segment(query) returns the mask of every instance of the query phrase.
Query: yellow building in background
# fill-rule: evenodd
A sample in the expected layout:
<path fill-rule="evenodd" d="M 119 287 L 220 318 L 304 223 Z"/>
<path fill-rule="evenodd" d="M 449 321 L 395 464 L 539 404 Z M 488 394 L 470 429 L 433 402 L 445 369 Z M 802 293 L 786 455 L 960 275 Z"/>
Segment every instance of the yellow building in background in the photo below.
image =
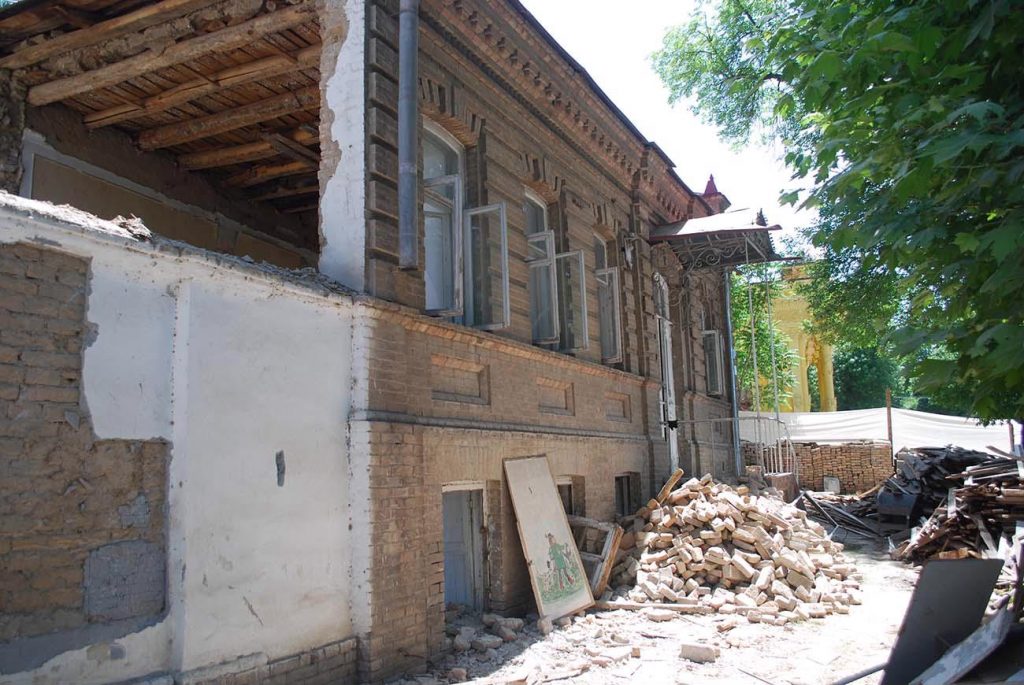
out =
<path fill-rule="evenodd" d="M 773 317 L 780 330 L 789 337 L 798 359 L 795 382 L 791 397 L 783 403 L 780 410 L 790 412 L 811 412 L 811 400 L 808 373 L 811 366 L 817 369 L 820 398 L 820 411 L 836 411 L 837 407 L 834 386 L 833 361 L 833 348 L 806 330 L 806 324 L 811 318 L 807 299 L 797 292 L 797 283 L 806 277 L 803 266 L 795 266 L 784 269 L 782 295 L 773 301 Z"/>

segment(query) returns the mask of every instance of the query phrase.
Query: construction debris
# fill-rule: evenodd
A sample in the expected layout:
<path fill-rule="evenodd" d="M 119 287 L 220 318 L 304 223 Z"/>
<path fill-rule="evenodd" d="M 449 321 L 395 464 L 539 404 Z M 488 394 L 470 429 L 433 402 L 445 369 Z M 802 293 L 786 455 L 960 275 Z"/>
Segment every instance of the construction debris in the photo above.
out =
<path fill-rule="evenodd" d="M 745 485 L 735 489 L 706 477 L 694 478 L 664 496 L 664 501 L 652 500 L 634 516 L 633 526 L 622 538 L 616 566 L 612 569 L 613 592 L 606 592 L 601 607 L 632 609 L 648 606 L 684 613 L 742 614 L 748 621 L 779 624 L 847 612 L 850 604 L 860 604 L 855 567 L 844 558 L 842 545 L 831 541 L 820 524 L 807 518 L 806 512 L 773 497 L 751 495 Z"/>

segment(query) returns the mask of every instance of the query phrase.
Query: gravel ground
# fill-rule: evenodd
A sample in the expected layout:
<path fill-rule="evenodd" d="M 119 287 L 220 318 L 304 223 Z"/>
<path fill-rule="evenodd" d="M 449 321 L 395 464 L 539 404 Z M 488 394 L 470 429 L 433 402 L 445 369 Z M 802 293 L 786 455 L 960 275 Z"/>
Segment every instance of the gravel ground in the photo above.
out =
<path fill-rule="evenodd" d="M 861 574 L 862 605 L 850 607 L 850 613 L 778 627 L 742 620 L 731 630 L 720 632 L 718 626 L 728 618 L 717 615 L 681 615 L 667 622 L 654 622 L 643 613 L 622 610 L 590 612 L 544 637 L 528 626 L 518 639 L 484 653 L 472 651 L 449 655 L 429 673 L 407 682 L 433 683 L 449 681 L 452 668 L 464 668 L 471 680 L 493 683 L 629 683 L 760 683 L 804 685 L 826 683 L 886 661 L 917 578 L 917 569 L 889 560 L 882 549 L 847 546 L 847 552 Z M 681 642 L 709 644 L 720 648 L 720 657 L 712 663 L 696 663 L 679 657 Z M 857 681 L 866 684 L 879 683 L 879 674 Z M 461 625 L 472 625 L 475 618 L 458 619 Z M 631 656 L 637 647 L 640 657 Z"/>

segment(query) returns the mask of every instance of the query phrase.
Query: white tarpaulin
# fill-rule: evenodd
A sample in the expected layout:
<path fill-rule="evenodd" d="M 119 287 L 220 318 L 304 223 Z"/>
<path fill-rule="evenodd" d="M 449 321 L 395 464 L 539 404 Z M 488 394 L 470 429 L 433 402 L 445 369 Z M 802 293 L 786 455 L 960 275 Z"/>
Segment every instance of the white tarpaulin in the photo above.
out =
<path fill-rule="evenodd" d="M 985 451 L 989 445 L 1004 451 L 1010 451 L 1011 447 L 1009 428 L 1006 422 L 984 426 L 972 419 L 894 408 L 892 412 L 894 448 L 956 445 L 964 448 Z M 785 423 L 792 440 L 798 442 L 841 442 L 861 440 L 887 440 L 886 408 L 831 412 L 780 413 L 781 420 Z M 743 440 L 755 441 L 757 433 L 755 426 L 755 412 L 741 412 L 740 433 Z M 762 418 L 774 420 L 774 412 L 761 412 Z M 1015 435 L 1020 436 L 1020 425 L 1014 423 Z M 761 435 L 766 434 L 762 427 Z"/>

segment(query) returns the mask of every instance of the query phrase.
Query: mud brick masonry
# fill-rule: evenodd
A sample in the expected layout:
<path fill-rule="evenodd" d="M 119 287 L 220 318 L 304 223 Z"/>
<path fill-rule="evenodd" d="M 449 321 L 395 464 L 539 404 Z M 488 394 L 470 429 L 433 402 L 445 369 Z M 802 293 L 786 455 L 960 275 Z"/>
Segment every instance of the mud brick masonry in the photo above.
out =
<path fill-rule="evenodd" d="M 535 608 L 502 465 L 507 458 L 544 454 L 576 512 L 607 521 L 642 504 L 675 467 L 728 480 L 737 476 L 725 263 L 686 261 L 684 228 L 730 208 L 713 183 L 698 194 L 681 181 L 664 151 L 639 133 L 583 70 L 517 1 L 422 0 L 412 17 L 419 48 L 410 52 L 397 0 L 266 3 L 255 0 L 148 0 L 131 6 L 109 0 L 82 0 L 96 24 L 74 24 L 56 0 L 0 8 L 0 186 L 0 327 L 0 679 L 13 682 L 374 683 L 420 668 L 443 650 L 447 584 L 464 583 L 478 609 L 523 616 Z M 468 492 L 479 507 L 479 550 L 457 560 L 446 546 L 452 493 Z M 413 221 L 400 230 L 399 155 L 410 150 L 417 161 Z M 415 112 L 399 101 L 399 57 L 415 55 Z M 730 217 L 745 236 L 772 253 L 765 227 Z M 416 147 L 399 148 L 399 128 L 410 121 Z M 462 580 L 455 561 L 474 567 Z"/>

